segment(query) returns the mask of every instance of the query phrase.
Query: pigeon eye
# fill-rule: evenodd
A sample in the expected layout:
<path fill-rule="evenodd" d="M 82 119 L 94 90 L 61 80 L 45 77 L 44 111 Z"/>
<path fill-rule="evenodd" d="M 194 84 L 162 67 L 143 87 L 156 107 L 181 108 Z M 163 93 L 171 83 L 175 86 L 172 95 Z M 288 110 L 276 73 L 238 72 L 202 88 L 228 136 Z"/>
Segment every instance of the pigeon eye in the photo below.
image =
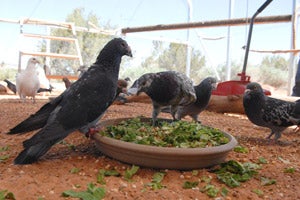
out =
<path fill-rule="evenodd" d="M 122 47 L 126 47 L 126 45 L 123 41 L 121 44 Z"/>

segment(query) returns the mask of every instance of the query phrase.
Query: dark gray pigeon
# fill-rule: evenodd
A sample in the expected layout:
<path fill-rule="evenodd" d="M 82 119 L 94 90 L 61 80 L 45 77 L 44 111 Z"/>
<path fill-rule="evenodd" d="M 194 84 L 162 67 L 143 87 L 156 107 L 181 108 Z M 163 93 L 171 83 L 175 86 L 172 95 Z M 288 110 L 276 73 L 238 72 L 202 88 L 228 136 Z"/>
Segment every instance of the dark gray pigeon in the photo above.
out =
<path fill-rule="evenodd" d="M 10 81 L 6 79 L 3 81 L 7 83 L 7 86 L 15 95 L 17 91 L 16 90 L 16 85 Z"/>
<path fill-rule="evenodd" d="M 290 102 L 270 97 L 266 96 L 263 91 L 262 87 L 258 83 L 252 82 L 247 85 L 244 95 L 243 100 L 244 109 L 247 116 L 250 121 L 255 124 L 259 126 L 270 128 L 271 132 L 267 139 L 270 139 L 273 134 L 275 134 L 275 142 L 281 137 L 281 132 L 290 126 L 295 125 L 300 125 L 300 102 Z"/>
<path fill-rule="evenodd" d="M 157 117 L 160 112 L 162 107 L 167 106 L 171 106 L 171 114 L 174 120 L 176 120 L 175 115 L 179 106 L 188 105 L 192 103 L 196 100 L 196 97 L 192 81 L 185 75 L 179 72 L 173 71 L 163 71 L 165 72 L 152 73 L 148 73 L 143 75 L 138 79 L 134 83 L 128 91 L 128 93 L 138 94 L 144 92 L 151 98 L 153 106 L 153 110 L 152 115 L 153 125 L 155 125 Z"/>
<path fill-rule="evenodd" d="M 196 95 L 197 98 L 195 102 L 189 105 L 179 107 L 179 108 L 177 112 L 177 119 L 181 120 L 180 119 L 188 115 L 192 117 L 194 121 L 200 122 L 202 122 L 198 120 L 198 115 L 207 107 L 213 90 L 216 89 L 216 79 L 212 77 L 206 77 L 201 83 L 194 87 Z"/>
<path fill-rule="evenodd" d="M 122 38 L 116 38 L 108 42 L 97 57 L 96 61 L 81 78 L 75 82 L 59 96 L 43 106 L 40 110 L 10 130 L 9 134 L 23 133 L 42 128 L 33 137 L 23 142 L 24 149 L 13 162 L 16 164 L 29 164 L 35 162 L 43 155 L 55 144 L 67 136 L 74 131 L 78 130 L 84 133 L 89 133 L 96 124 L 113 101 L 116 94 L 119 71 L 122 55 L 132 56 L 130 47 Z"/>

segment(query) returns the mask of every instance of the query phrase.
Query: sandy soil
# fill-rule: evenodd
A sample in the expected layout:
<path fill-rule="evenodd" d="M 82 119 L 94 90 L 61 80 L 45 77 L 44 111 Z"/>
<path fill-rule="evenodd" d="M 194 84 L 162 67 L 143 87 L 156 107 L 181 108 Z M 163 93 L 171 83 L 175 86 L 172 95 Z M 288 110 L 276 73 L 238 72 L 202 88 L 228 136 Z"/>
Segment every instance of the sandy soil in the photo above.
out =
<path fill-rule="evenodd" d="M 256 127 L 243 115 L 233 114 L 223 114 L 206 111 L 199 116 L 203 124 L 219 128 L 235 136 L 241 146 L 249 148 L 249 153 L 230 152 L 227 160 L 231 159 L 242 162 L 258 162 L 258 158 L 262 157 L 266 159 L 267 163 L 262 165 L 261 169 L 255 177 L 235 188 L 227 187 L 217 179 L 215 174 L 208 169 L 199 169 L 196 176 L 192 171 L 163 170 L 166 174 L 162 182 L 165 188 L 154 190 L 146 186 L 152 179 L 153 174 L 162 171 L 157 169 L 142 168 L 133 176 L 131 181 L 126 181 L 123 176 L 117 177 L 111 176 L 105 177 L 105 185 L 97 184 L 97 174 L 100 169 L 114 169 L 123 174 L 127 169 L 131 168 L 131 164 L 126 164 L 105 156 L 97 149 L 94 142 L 76 131 L 66 138 L 64 143 L 53 146 L 50 151 L 35 164 L 22 166 L 13 165 L 13 160 L 22 149 L 22 141 L 32 136 L 34 132 L 21 135 L 9 135 L 5 134 L 8 130 L 39 109 L 47 100 L 39 99 L 35 105 L 31 102 L 21 103 L 16 99 L 1 99 L 0 103 L 0 149 L 8 146 L 8 150 L 0 150 L 0 157 L 8 156 L 8 159 L 0 160 L 0 190 L 7 190 L 13 193 L 17 199 L 73 199 L 62 197 L 62 192 L 67 190 L 86 191 L 88 183 L 93 183 L 98 187 L 105 187 L 106 194 L 104 199 L 234 199 L 288 199 L 293 200 L 300 199 L 300 135 L 291 128 L 287 129 L 282 136 L 279 144 L 270 143 L 264 139 L 269 133 L 268 129 Z M 102 120 L 123 117 L 130 117 L 142 115 L 151 117 L 151 105 L 143 103 L 129 103 L 124 105 L 114 105 L 110 107 Z M 198 190 L 206 185 L 202 181 L 195 189 L 183 189 L 182 185 L 186 181 L 199 181 L 204 175 L 212 178 L 211 183 L 219 188 L 226 187 L 229 191 L 226 197 L 219 195 L 215 198 L 210 198 Z M 276 180 L 276 184 L 261 186 L 261 176 Z M 295 173 L 285 173 L 285 168 L 295 168 Z M 264 193 L 260 196 L 252 191 L 256 189 L 260 190 Z M 171 117 L 166 114 L 161 114 L 160 117 Z M 80 170 L 77 172 L 71 171 L 75 169 Z"/>

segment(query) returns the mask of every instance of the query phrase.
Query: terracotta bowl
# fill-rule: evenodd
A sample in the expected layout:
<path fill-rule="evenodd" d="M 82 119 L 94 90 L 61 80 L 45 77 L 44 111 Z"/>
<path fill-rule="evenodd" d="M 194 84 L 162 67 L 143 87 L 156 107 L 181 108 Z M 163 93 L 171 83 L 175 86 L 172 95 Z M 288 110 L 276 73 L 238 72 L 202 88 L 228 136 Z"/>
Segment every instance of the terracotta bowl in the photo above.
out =
<path fill-rule="evenodd" d="M 120 161 L 130 164 L 147 167 L 154 168 L 173 169 L 186 170 L 204 168 L 210 167 L 224 162 L 227 155 L 237 144 L 236 139 L 230 134 L 223 132 L 224 136 L 228 137 L 230 141 L 226 144 L 214 147 L 200 148 L 186 148 L 164 147 L 159 147 L 132 143 L 119 140 L 100 135 L 101 134 L 94 134 L 93 138 L 96 142 L 96 146 L 103 154 Z M 131 118 L 121 118 L 117 119 L 103 121 L 98 125 L 104 128 L 110 125 L 116 125 L 123 121 Z M 141 118 L 142 121 L 150 122 L 151 118 Z M 168 119 L 162 119 L 164 120 L 171 121 Z"/>

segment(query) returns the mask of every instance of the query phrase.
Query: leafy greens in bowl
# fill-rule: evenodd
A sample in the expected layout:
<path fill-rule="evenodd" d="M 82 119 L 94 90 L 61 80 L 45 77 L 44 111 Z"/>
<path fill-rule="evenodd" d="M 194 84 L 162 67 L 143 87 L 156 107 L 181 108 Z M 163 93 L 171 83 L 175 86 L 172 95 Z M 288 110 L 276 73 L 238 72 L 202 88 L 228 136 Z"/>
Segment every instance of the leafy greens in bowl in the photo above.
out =
<path fill-rule="evenodd" d="M 204 126 L 198 123 L 182 121 L 173 122 L 169 119 L 159 119 L 159 124 L 156 128 L 151 126 L 151 118 L 137 117 L 139 118 L 121 118 L 102 121 L 99 125 L 102 129 L 99 134 L 95 134 L 92 136 L 96 143 L 97 148 L 104 154 L 117 160 L 131 164 L 147 167 L 155 168 L 188 170 L 209 167 L 219 164 L 225 161 L 227 155 L 237 144 L 236 139 L 228 133 L 219 130 L 211 127 Z"/>
<path fill-rule="evenodd" d="M 229 142 L 229 138 L 225 136 L 221 131 L 215 128 L 204 126 L 199 123 L 195 122 L 179 121 L 171 122 L 164 120 L 159 120 L 158 126 L 153 126 L 148 122 L 142 121 L 140 117 L 125 120 L 116 125 L 111 125 L 106 127 L 106 129 L 100 132 L 101 135 L 109 137 L 123 141 L 128 142 L 139 144 L 149 145 L 161 147 L 168 147 L 191 148 L 202 148 L 222 145 Z"/>

